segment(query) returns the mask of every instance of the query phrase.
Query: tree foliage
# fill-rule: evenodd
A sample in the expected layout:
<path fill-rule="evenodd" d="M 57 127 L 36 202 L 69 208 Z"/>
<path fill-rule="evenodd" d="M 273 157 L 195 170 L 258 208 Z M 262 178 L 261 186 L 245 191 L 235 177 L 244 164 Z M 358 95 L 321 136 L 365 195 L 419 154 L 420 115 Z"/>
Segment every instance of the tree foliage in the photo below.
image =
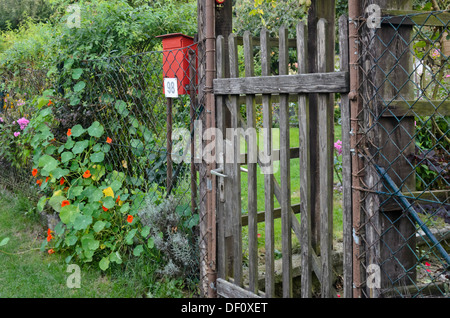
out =
<path fill-rule="evenodd" d="M 43 21 L 47 19 L 50 15 L 52 11 L 48 1 L 44 0 L 2 0 L 0 3 L 0 30 L 15 29 L 23 22 L 27 20 L 38 21 Z"/>

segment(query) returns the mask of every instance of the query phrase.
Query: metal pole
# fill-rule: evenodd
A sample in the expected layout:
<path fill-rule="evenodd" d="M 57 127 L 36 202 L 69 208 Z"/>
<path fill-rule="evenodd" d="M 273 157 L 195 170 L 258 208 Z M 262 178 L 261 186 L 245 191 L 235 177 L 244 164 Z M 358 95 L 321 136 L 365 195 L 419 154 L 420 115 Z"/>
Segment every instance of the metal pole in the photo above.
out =
<path fill-rule="evenodd" d="M 426 225 L 419 217 L 412 207 L 410 203 L 406 199 L 394 182 L 389 176 L 386 172 L 384 168 L 382 168 L 375 164 L 375 167 L 381 178 L 383 178 L 391 189 L 394 195 L 399 197 L 400 204 L 404 207 L 417 223 L 420 227 L 437 249 L 441 255 L 447 263 L 447 268 L 450 268 L 450 257 L 449 255 L 439 242 Z"/>
<path fill-rule="evenodd" d="M 352 200 L 353 254 L 353 278 L 354 298 L 362 298 L 362 271 L 360 258 L 362 249 L 360 234 L 361 224 L 361 193 L 358 189 L 361 187 L 360 173 L 363 165 L 357 151 L 360 141 L 358 118 L 361 111 L 361 107 L 358 90 L 359 80 L 359 38 L 358 34 L 359 24 L 358 19 L 360 16 L 360 0 L 349 0 L 349 41 L 350 91 L 349 96 L 350 102 L 351 136 L 350 140 L 352 155 L 352 186 L 354 190 L 352 192 Z"/>
<path fill-rule="evenodd" d="M 207 193 L 206 197 L 207 201 L 206 206 L 207 210 L 206 213 L 208 222 L 207 260 L 208 294 L 208 298 L 217 298 L 216 285 L 217 274 L 216 269 L 216 196 L 216 180 L 215 176 L 211 174 L 211 171 L 216 169 L 215 162 L 207 163 Z M 216 128 L 215 119 L 215 103 L 213 91 L 213 81 L 216 74 L 215 55 L 215 0 L 206 0 L 206 51 L 206 71 L 205 69 L 206 83 L 205 87 L 206 93 L 206 129 L 212 128 Z"/>
<path fill-rule="evenodd" d="M 171 188 L 172 186 L 172 165 L 173 167 L 172 160 L 172 102 L 173 104 L 172 98 L 167 98 L 167 173 L 166 188 L 168 192 Z"/>

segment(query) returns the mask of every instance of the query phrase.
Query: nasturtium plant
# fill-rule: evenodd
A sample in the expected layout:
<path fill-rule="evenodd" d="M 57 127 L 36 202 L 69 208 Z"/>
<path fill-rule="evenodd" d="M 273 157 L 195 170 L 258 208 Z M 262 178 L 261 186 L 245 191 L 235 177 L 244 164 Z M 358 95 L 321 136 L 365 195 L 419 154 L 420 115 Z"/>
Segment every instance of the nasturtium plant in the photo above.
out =
<path fill-rule="evenodd" d="M 67 140 L 63 142 L 56 141 L 52 133 L 37 124 L 32 144 L 34 148 L 33 167 L 33 175 L 40 190 L 45 194 L 38 202 L 38 210 L 41 211 L 47 206 L 59 215 L 61 221 L 58 231 L 42 244 L 42 249 L 51 247 L 52 253 L 66 251 L 71 255 L 66 259 L 71 260 L 75 257 L 85 262 L 97 262 L 102 271 L 108 269 L 111 263 L 121 264 L 126 251 L 129 251 L 135 256 L 140 256 L 149 245 L 144 241 L 145 237 L 141 235 L 140 224 L 137 211 L 144 195 L 139 189 L 129 188 L 125 174 L 114 170 L 104 162 L 111 149 L 111 138 L 105 134 L 104 126 L 97 121 L 85 128 L 78 124 L 67 130 Z M 42 108 L 41 113 L 51 116 L 51 111 Z M 136 244 L 136 240 L 141 240 L 143 244 Z"/>

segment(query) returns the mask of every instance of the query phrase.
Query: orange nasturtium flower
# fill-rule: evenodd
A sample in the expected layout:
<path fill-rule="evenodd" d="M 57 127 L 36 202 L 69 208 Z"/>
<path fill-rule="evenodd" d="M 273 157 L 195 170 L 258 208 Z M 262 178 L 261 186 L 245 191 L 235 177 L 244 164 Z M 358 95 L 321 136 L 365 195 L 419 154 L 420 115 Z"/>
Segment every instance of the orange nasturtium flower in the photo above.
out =
<path fill-rule="evenodd" d="M 48 255 L 49 253 L 50 255 L 56 252 L 52 249 L 49 249 L 48 251 Z"/>
<path fill-rule="evenodd" d="M 67 134 L 67 136 L 71 136 L 72 134 L 71 129 L 68 129 Z"/>
<path fill-rule="evenodd" d="M 118 203 L 120 200 L 120 195 L 119 195 L 116 200 L 115 202 Z"/>
<path fill-rule="evenodd" d="M 110 144 L 112 143 L 112 139 L 109 137 L 107 137 L 106 141 L 109 145 Z"/>
<path fill-rule="evenodd" d="M 102 206 L 102 208 L 105 212 L 109 210 L 106 208 L 107 207 Z"/>
<path fill-rule="evenodd" d="M 127 220 L 128 223 L 132 223 L 133 219 L 133 216 L 132 215 L 128 215 Z"/>
<path fill-rule="evenodd" d="M 53 237 L 50 233 L 47 237 L 47 242 L 49 242 Z"/>
<path fill-rule="evenodd" d="M 90 170 L 86 170 L 83 175 L 83 178 L 87 178 L 91 177 L 91 175 Z"/>
<path fill-rule="evenodd" d="M 45 182 L 48 182 L 50 178 L 48 177 L 47 176 Z"/>
<path fill-rule="evenodd" d="M 42 180 L 40 179 L 36 181 L 36 185 L 37 183 L 40 187 L 42 183 Z"/>
<path fill-rule="evenodd" d="M 38 171 L 37 169 L 33 169 L 32 172 L 33 177 L 35 177 L 37 175 Z"/>
<path fill-rule="evenodd" d="M 54 232 L 50 229 L 47 230 L 47 235 L 51 235 L 52 232 Z"/>
<path fill-rule="evenodd" d="M 64 177 L 63 179 L 62 177 L 60 180 L 60 185 L 63 185 L 65 181 Z"/>
<path fill-rule="evenodd" d="M 70 205 L 70 201 L 66 200 L 63 200 L 61 204 L 61 208 L 62 207 L 69 205 Z"/>

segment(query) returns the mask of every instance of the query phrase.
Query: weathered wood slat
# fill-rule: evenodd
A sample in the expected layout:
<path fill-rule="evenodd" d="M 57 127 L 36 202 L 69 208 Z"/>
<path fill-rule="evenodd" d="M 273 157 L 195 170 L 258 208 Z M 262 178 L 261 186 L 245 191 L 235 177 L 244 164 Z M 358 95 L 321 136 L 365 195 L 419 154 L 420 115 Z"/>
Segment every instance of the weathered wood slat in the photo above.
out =
<path fill-rule="evenodd" d="M 229 197 L 227 198 L 223 197 L 223 213 L 221 210 L 222 206 L 219 198 L 219 209 L 218 213 L 222 212 L 221 224 L 218 229 L 223 230 L 223 238 L 218 237 L 221 240 L 219 248 L 219 256 L 218 265 L 220 269 L 218 275 L 222 278 L 226 278 L 233 276 L 234 266 L 233 233 L 234 231 L 232 210 L 233 206 L 233 200 Z M 222 127 L 222 132 L 225 132 L 226 123 L 225 115 L 227 110 L 228 112 L 227 101 L 229 104 L 229 96 L 216 96 L 218 115 L 222 116 L 217 118 L 218 128 Z M 225 58 L 225 39 L 219 35 L 217 51 L 220 56 L 218 56 L 217 76 L 220 78 L 225 76 L 226 72 L 225 67 L 226 63 Z M 233 181 L 229 178 L 219 178 L 218 182 L 219 184 L 219 192 L 222 186 L 224 196 L 228 189 L 233 189 Z M 221 143 L 218 141 L 219 151 L 223 150 L 224 173 L 227 175 L 232 175 L 233 163 L 225 163 L 226 153 L 226 146 L 220 149 Z"/>
<path fill-rule="evenodd" d="M 253 95 L 246 95 L 247 127 L 256 129 L 249 135 L 246 135 L 249 161 L 250 162 L 247 167 L 248 171 L 247 185 L 248 193 L 248 239 L 249 269 L 249 290 L 254 293 L 256 293 L 258 289 L 258 249 L 257 226 L 257 156 L 256 115 L 255 99 Z M 253 47 L 252 37 L 249 31 L 246 31 L 244 35 L 244 50 L 245 72 L 245 77 L 250 77 L 254 76 L 254 70 Z"/>
<path fill-rule="evenodd" d="M 241 287 L 240 287 L 233 283 L 220 278 L 218 278 L 216 282 L 217 292 L 221 297 L 228 298 L 260 298 L 262 297 L 245 289 Z"/>
<path fill-rule="evenodd" d="M 322 273 L 321 260 L 319 256 L 317 255 L 313 249 L 311 249 L 311 270 L 314 271 L 316 276 L 321 283 L 322 281 Z M 300 242 L 302 235 L 301 230 L 301 226 L 299 222 L 296 217 L 292 213 L 292 228 L 294 232 L 294 233 Z M 330 293 L 331 297 L 333 297 L 337 296 L 337 292 L 333 285 L 331 287 Z"/>
<path fill-rule="evenodd" d="M 429 191 L 425 191 L 403 192 L 402 194 L 404 197 L 408 199 L 413 197 L 415 201 L 428 200 L 434 201 L 438 200 L 442 202 L 446 202 L 450 204 L 448 200 L 450 199 L 450 190 L 433 190 Z"/>
<path fill-rule="evenodd" d="M 289 112 L 289 107 L 288 96 L 284 94 L 280 96 L 280 172 L 281 188 L 281 209 L 282 245 L 283 295 L 284 298 L 291 298 L 293 293 L 292 280 L 292 247 L 291 230 L 292 226 L 291 213 L 290 159 L 290 155 Z M 280 75 L 287 75 L 289 59 L 287 43 L 288 35 L 285 27 L 281 27 L 279 31 L 280 35 L 279 52 L 279 71 Z"/>
<path fill-rule="evenodd" d="M 218 277 L 222 278 L 226 278 L 226 259 L 225 236 L 225 202 L 224 198 L 220 198 L 220 194 L 218 192 L 217 209 L 217 227 L 218 237 L 217 241 L 218 245 L 217 256 L 217 261 Z M 218 36 L 216 40 L 216 45 L 217 77 L 221 78 L 225 75 L 224 48 L 224 36 Z M 216 96 L 216 118 L 217 128 L 224 132 L 224 113 L 225 107 L 223 99 L 223 96 Z M 225 190 L 225 182 L 224 178 L 217 178 L 218 185 L 218 189 L 222 189 L 223 193 Z M 220 148 L 221 140 L 217 140 L 216 149 Z M 223 154 L 223 149 L 218 150 L 218 151 L 222 150 Z"/>
<path fill-rule="evenodd" d="M 273 298 L 275 295 L 275 285 L 274 264 L 275 260 L 274 247 L 274 186 L 273 175 L 269 173 L 273 162 L 269 159 L 269 162 L 264 162 L 266 169 L 264 176 L 265 200 L 265 267 L 266 271 L 265 290 L 265 298 Z M 271 95 L 262 95 L 263 129 L 264 127 L 263 142 L 264 148 L 263 153 L 267 158 L 272 158 L 272 112 L 272 104 Z M 268 76 L 271 74 L 270 65 L 270 54 L 271 52 L 269 40 L 269 32 L 264 28 L 260 32 L 261 60 L 262 76 Z M 281 215 L 281 208 L 280 210 L 280 217 Z"/>
<path fill-rule="evenodd" d="M 309 104 L 306 95 L 298 95 L 298 102 L 299 128 L 299 143 L 301 150 L 298 156 L 301 156 L 300 165 L 300 193 L 301 233 L 300 241 L 301 247 L 301 261 L 302 267 L 301 286 L 302 290 L 301 292 L 302 298 L 311 298 L 312 294 L 312 274 L 311 263 L 312 259 L 311 254 L 312 250 L 311 245 L 311 212 L 310 195 L 311 183 L 310 140 L 309 136 L 310 128 Z M 298 70 L 299 74 L 303 74 L 307 71 L 306 66 L 307 56 L 306 44 L 307 32 L 304 22 L 297 25 L 297 48 Z"/>
<path fill-rule="evenodd" d="M 262 105 L 262 101 L 263 99 L 261 94 L 254 95 L 255 97 L 255 103 L 258 105 Z M 292 103 L 296 103 L 298 102 L 298 98 L 297 95 L 294 94 L 290 94 L 289 97 L 289 102 Z M 269 96 L 271 96 L 273 104 L 274 103 L 279 103 L 279 95 L 275 94 L 273 94 Z M 239 103 L 241 104 L 245 104 L 246 102 L 246 97 L 247 96 L 243 95 L 239 97 Z"/>
<path fill-rule="evenodd" d="M 333 194 L 332 190 L 333 182 L 333 146 L 332 142 L 333 138 L 333 127 L 330 123 L 330 117 L 334 116 L 329 106 L 330 94 L 319 94 L 318 99 L 318 105 L 319 117 L 318 121 L 319 127 L 319 183 L 320 203 L 320 244 L 322 273 L 321 296 L 325 298 L 331 298 L 332 276 L 332 264 L 331 260 L 332 238 L 332 206 L 333 202 L 332 200 Z M 318 30 L 317 39 L 318 51 L 317 53 L 318 71 L 321 72 L 325 71 L 327 67 L 326 62 L 326 30 L 328 22 L 324 19 L 320 19 L 317 26 Z"/>
<path fill-rule="evenodd" d="M 328 73 L 322 72 L 322 73 L 291 75 L 267 76 L 244 78 L 214 79 L 214 95 L 226 95 L 230 94 L 234 95 L 245 94 L 288 94 L 311 93 L 346 93 L 349 91 L 348 78 L 348 72 L 338 72 Z"/>
<path fill-rule="evenodd" d="M 256 221 L 257 223 L 261 223 L 266 222 L 266 226 L 267 226 L 266 217 L 266 211 L 258 211 L 256 217 Z M 277 219 L 281 218 L 281 208 L 277 208 L 273 209 L 273 219 Z M 291 206 L 291 208 L 294 214 L 298 214 L 301 213 L 300 204 L 296 204 Z M 242 218 L 242 226 L 244 227 L 248 225 L 249 223 L 249 219 L 248 215 L 243 215 Z"/>
<path fill-rule="evenodd" d="M 292 159 L 296 159 L 300 157 L 300 148 L 296 147 L 294 148 L 290 148 L 290 158 Z M 280 150 L 276 149 L 274 149 L 273 151 L 272 149 L 273 157 L 273 161 L 279 161 L 280 155 Z M 245 154 L 241 154 L 241 165 L 247 165 L 248 160 L 247 157 L 247 153 L 243 153 Z"/>
<path fill-rule="evenodd" d="M 343 256 L 344 298 L 352 298 L 353 292 L 352 281 L 353 283 L 352 270 L 352 231 L 352 179 L 350 143 L 350 134 L 351 130 L 350 115 L 350 106 L 348 94 L 341 94 L 341 112 L 342 144 L 343 148 L 342 153 L 342 166 L 343 194 Z M 349 65 L 348 18 L 344 14 L 339 20 L 340 63 L 340 71 L 349 71 Z"/>
<path fill-rule="evenodd" d="M 448 26 L 450 19 L 450 13 L 446 12 L 422 12 L 407 10 L 382 10 L 382 24 L 404 25 L 419 26 Z"/>
<path fill-rule="evenodd" d="M 230 169 L 232 184 L 231 192 L 232 190 L 231 203 L 232 208 L 233 228 L 234 269 L 233 273 L 235 282 L 238 286 L 242 286 L 243 281 L 242 272 L 242 236 L 241 213 L 241 187 L 240 166 L 237 164 L 231 164 L 232 168 Z M 236 37 L 233 33 L 229 38 L 230 75 L 231 77 L 239 77 L 238 64 L 238 55 Z M 240 106 L 238 102 L 237 96 L 230 96 L 231 114 L 231 123 L 232 127 L 238 127 L 239 123 Z M 240 136 L 235 134 L 234 136 L 230 136 L 229 140 L 233 140 L 233 163 L 239 162 L 240 150 Z"/>
<path fill-rule="evenodd" d="M 424 100 L 417 101 L 417 100 L 406 101 L 401 100 L 401 101 L 391 101 L 387 107 L 388 109 L 383 111 L 382 116 L 387 117 L 420 116 L 430 116 L 434 115 L 443 116 L 450 116 L 450 101 L 444 101 L 434 100 L 430 101 Z"/>
<path fill-rule="evenodd" d="M 268 37 L 267 43 L 269 44 L 269 50 L 270 48 L 271 47 L 277 47 L 279 43 L 279 39 L 277 38 Z M 262 46 L 261 38 L 257 37 L 252 37 L 252 41 L 255 47 L 256 46 Z M 296 46 L 296 39 L 288 39 L 288 44 L 289 48 L 295 48 Z M 244 37 L 238 36 L 236 36 L 238 45 L 243 45 L 244 43 Z"/>

